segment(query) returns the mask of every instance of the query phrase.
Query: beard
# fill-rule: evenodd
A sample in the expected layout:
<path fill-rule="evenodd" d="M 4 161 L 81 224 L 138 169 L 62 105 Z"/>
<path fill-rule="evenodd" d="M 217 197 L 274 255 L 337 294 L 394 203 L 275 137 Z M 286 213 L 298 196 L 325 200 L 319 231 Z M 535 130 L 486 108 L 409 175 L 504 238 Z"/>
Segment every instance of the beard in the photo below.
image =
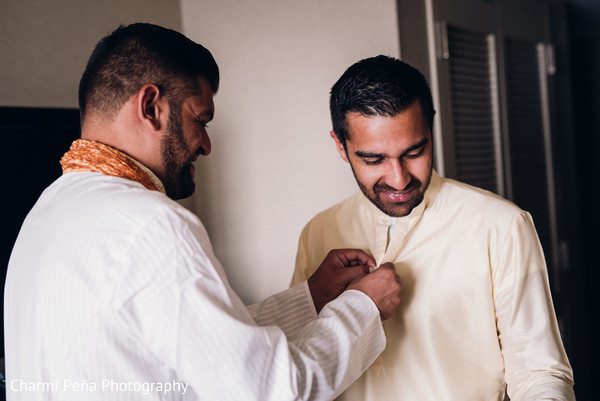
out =
<path fill-rule="evenodd" d="M 184 141 L 180 108 L 176 105 L 170 105 L 169 119 L 167 126 L 167 133 L 161 143 L 161 152 L 163 164 L 165 167 L 165 180 L 164 184 L 167 195 L 174 200 L 186 198 L 192 195 L 195 190 L 195 184 L 191 170 L 193 154 Z M 191 156 L 186 158 L 186 154 Z"/>
<path fill-rule="evenodd" d="M 431 169 L 425 182 L 413 177 L 407 186 L 401 190 L 412 192 L 410 200 L 402 202 L 393 202 L 382 197 L 380 193 L 387 192 L 393 192 L 398 190 L 388 185 L 377 182 L 372 188 L 368 188 L 364 183 L 360 182 L 355 173 L 354 175 L 358 185 L 363 193 L 376 207 L 389 216 L 394 217 L 403 217 L 409 215 L 413 209 L 423 202 L 425 193 L 429 185 L 431 178 L 432 171 Z"/>

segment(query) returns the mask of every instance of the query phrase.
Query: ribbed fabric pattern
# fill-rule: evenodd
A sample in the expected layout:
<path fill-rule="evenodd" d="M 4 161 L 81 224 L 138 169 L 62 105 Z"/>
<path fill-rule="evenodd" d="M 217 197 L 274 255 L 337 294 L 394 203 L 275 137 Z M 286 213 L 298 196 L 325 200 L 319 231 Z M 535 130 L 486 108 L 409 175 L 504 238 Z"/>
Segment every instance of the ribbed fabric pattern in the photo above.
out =
<path fill-rule="evenodd" d="M 134 181 L 86 172 L 65 174 L 45 191 L 25 221 L 10 259 L 5 295 L 6 365 L 8 400 L 261 400 L 326 400 L 333 397 L 341 385 L 354 382 L 384 348 L 385 340 L 378 310 L 365 293 L 348 291 L 325 307 L 317 318 L 306 282 L 250 308 L 249 312 L 230 287 L 223 269 L 213 253 L 207 233 L 198 218 L 160 192 L 150 191 Z"/>
<path fill-rule="evenodd" d="M 316 310 L 314 304 L 306 302 L 306 298 L 310 298 L 310 292 L 305 282 L 300 284 L 302 288 L 288 294 L 283 294 L 276 298 L 267 299 L 261 303 L 248 306 L 248 310 L 255 320 L 256 324 L 263 326 L 270 326 L 274 325 L 278 326 L 285 332 L 288 337 L 300 330 L 307 323 L 307 319 L 311 320 L 317 317 Z M 294 313 L 289 313 L 289 311 L 294 311 Z"/>

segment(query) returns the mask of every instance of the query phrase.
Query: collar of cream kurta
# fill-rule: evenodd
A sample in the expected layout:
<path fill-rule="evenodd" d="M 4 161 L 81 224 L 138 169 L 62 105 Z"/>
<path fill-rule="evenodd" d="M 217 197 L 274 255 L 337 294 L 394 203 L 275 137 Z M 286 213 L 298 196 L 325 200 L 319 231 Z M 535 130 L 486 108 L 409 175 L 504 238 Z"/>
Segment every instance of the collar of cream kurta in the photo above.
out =
<path fill-rule="evenodd" d="M 389 237 L 389 229 L 392 223 L 392 217 L 383 212 L 361 193 L 358 210 L 359 216 L 363 230 L 367 235 L 367 240 L 369 243 L 369 248 L 378 265 L 382 263 L 393 261 L 398 253 L 402 248 L 405 242 L 421 219 L 425 211 L 440 191 L 442 181 L 437 172 L 433 169 L 430 183 L 425 193 L 424 200 L 418 206 L 413 209 L 409 215 L 397 218 L 394 224 L 393 236 Z"/>
<path fill-rule="evenodd" d="M 69 151 L 64 154 L 60 161 L 63 170 L 63 174 L 73 172 L 89 171 L 90 172 L 98 172 L 110 176 L 114 176 L 127 179 L 138 182 L 146 187 L 147 189 L 159 191 L 165 193 L 164 187 L 161 181 L 152 171 L 136 160 L 124 153 L 110 146 L 94 141 L 79 139 L 72 143 Z"/>

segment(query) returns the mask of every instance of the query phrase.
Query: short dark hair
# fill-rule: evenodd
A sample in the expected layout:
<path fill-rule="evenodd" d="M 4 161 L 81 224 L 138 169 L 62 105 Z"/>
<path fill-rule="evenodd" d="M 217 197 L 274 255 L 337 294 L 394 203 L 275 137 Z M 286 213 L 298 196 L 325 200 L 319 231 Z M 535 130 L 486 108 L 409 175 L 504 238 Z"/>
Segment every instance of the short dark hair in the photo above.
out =
<path fill-rule="evenodd" d="M 219 72 L 218 67 L 211 53 L 205 48 L 176 31 L 148 23 L 136 23 L 126 26 L 121 26 L 99 41 L 91 55 L 81 79 L 79 89 L 79 103 L 82 122 L 88 110 L 98 111 L 107 116 L 112 116 L 124 105 L 126 101 L 146 84 L 156 84 L 169 102 L 181 101 L 183 96 L 188 96 L 198 90 L 197 80 L 204 76 L 209 82 L 213 91 L 217 91 L 219 83 Z"/>
<path fill-rule="evenodd" d="M 340 142 L 346 147 L 346 142 L 349 138 L 347 118 L 347 114 L 351 112 L 357 112 L 365 116 L 394 116 L 410 107 L 415 101 L 419 101 L 425 120 L 431 130 L 435 113 L 431 93 L 425 78 L 417 69 L 397 59 L 382 55 L 375 57 L 364 59 L 349 67 L 331 89 L 330 100 L 330 107 L 333 129 Z"/>

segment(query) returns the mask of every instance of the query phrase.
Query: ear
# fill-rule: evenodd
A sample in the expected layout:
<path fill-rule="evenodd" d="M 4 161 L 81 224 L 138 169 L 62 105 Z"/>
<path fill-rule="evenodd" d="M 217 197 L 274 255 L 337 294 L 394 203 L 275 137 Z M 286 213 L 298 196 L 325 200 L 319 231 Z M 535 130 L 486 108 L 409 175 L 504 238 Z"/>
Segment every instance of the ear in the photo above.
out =
<path fill-rule="evenodd" d="M 344 146 L 339 140 L 335 132 L 333 130 L 331 131 L 330 132 L 330 136 L 334 139 L 336 146 L 337 149 L 340 155 L 343 160 L 349 163 L 348 155 Z"/>
<path fill-rule="evenodd" d="M 161 117 L 168 115 L 167 102 L 161 95 L 160 89 L 155 85 L 149 84 L 142 87 L 142 89 L 138 92 L 137 101 L 137 112 L 139 121 L 155 131 L 161 130 L 162 126 Z"/>

